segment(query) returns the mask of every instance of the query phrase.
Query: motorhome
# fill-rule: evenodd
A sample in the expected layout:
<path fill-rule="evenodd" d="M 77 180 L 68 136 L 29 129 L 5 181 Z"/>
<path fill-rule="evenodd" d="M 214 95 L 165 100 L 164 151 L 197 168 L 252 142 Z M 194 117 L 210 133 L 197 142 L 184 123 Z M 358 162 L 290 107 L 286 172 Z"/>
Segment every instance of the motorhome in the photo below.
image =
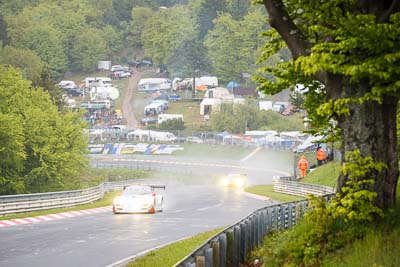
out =
<path fill-rule="evenodd" d="M 81 108 L 90 109 L 110 109 L 112 105 L 111 101 L 109 100 L 105 100 L 101 101 L 87 101 L 81 102 L 80 106 Z"/>
<path fill-rule="evenodd" d="M 179 119 L 183 121 L 183 115 L 181 114 L 159 114 L 158 117 L 158 124 L 160 124 L 165 121 L 173 119 Z"/>
<path fill-rule="evenodd" d="M 108 77 L 86 77 L 83 81 L 85 85 L 86 88 L 90 88 L 98 86 L 98 87 L 103 86 L 101 87 L 112 86 L 112 79 Z"/>
<path fill-rule="evenodd" d="M 166 142 L 176 141 L 176 137 L 173 133 L 167 132 L 161 132 L 149 130 L 144 130 L 138 129 L 136 130 L 128 133 L 127 136 L 128 140 L 134 140 L 138 139 L 140 141 L 145 141 Z"/>
<path fill-rule="evenodd" d="M 172 83 L 170 79 L 164 78 L 148 78 L 146 79 L 141 79 L 138 84 L 138 91 L 141 92 L 153 92 L 170 90 L 172 87 Z"/>
<path fill-rule="evenodd" d="M 98 61 L 98 65 L 97 69 L 102 71 L 106 70 L 110 70 L 111 68 L 111 61 Z"/>

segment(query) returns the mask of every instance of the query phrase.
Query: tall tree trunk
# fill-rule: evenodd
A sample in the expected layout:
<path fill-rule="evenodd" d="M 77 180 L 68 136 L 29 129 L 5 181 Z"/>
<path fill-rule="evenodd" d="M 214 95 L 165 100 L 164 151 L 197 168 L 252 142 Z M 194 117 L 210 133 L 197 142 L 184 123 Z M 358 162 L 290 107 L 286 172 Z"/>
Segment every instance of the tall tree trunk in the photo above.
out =
<path fill-rule="evenodd" d="M 350 115 L 342 115 L 338 117 L 339 126 L 341 130 L 342 144 L 341 150 L 343 155 L 347 151 L 352 151 L 358 149 L 363 157 L 371 156 L 375 162 L 380 162 L 385 163 L 387 167 L 380 172 L 371 175 L 375 177 L 364 177 L 367 179 L 374 179 L 375 183 L 370 189 L 378 194 L 375 201 L 377 206 L 383 209 L 387 209 L 395 203 L 396 195 L 396 188 L 399 172 L 398 168 L 397 145 L 396 115 L 397 111 L 398 98 L 386 96 L 381 103 L 374 101 L 367 101 L 362 104 L 349 104 Z M 354 85 L 349 86 L 343 85 L 342 97 L 347 98 L 358 98 L 371 90 L 367 82 Z M 348 179 L 342 173 L 338 180 L 338 192 L 340 192 Z M 345 162 L 344 156 L 341 163 Z"/>

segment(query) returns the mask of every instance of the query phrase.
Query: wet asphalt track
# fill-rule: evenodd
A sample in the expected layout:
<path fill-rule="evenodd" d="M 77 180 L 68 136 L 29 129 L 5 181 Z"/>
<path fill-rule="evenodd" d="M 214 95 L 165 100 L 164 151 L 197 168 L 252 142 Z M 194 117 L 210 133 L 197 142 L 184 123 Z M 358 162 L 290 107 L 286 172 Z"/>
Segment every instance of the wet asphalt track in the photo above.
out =
<path fill-rule="evenodd" d="M 206 178 L 202 183 L 193 184 L 171 180 L 164 180 L 160 177 L 159 181 L 167 184 L 164 194 L 164 211 L 156 214 L 134 214 L 114 215 L 109 212 L 51 221 L 0 228 L 0 266 L 56 266 L 60 267 L 67 266 L 106 266 L 128 257 L 158 246 L 183 238 L 220 227 L 225 227 L 239 220 L 256 209 L 273 203 L 249 197 L 236 189 L 219 187 Z M 264 164 L 255 164 L 258 155 L 254 155 L 253 165 L 236 162 L 223 162 L 227 165 L 234 164 L 246 167 L 251 179 L 250 184 L 271 183 L 273 175 L 282 175 L 281 166 L 277 162 L 271 166 Z M 198 174 L 203 173 L 208 177 L 207 173 L 238 171 L 229 167 L 193 166 L 192 171 Z M 116 158 L 108 159 L 97 159 L 112 162 L 119 162 Z M 173 158 L 176 162 L 189 160 Z M 174 164 L 180 168 L 183 166 Z M 169 159 L 164 157 L 164 161 Z"/>

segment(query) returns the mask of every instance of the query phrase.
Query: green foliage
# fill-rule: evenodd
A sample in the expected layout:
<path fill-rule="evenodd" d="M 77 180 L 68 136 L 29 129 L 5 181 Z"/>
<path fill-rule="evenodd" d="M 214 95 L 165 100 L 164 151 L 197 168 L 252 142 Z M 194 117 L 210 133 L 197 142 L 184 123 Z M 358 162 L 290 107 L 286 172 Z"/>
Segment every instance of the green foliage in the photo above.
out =
<path fill-rule="evenodd" d="M 368 228 L 375 220 L 383 215 L 382 211 L 372 203 L 377 193 L 366 190 L 369 184 L 373 183 L 373 179 L 365 179 L 376 171 L 380 171 L 384 166 L 379 163 L 375 163 L 369 158 L 362 158 L 359 151 L 355 151 L 346 155 L 348 164 L 343 167 L 343 173 L 350 176 L 346 184 L 342 189 L 344 196 L 340 196 L 339 194 L 328 203 L 324 199 L 320 198 L 312 197 L 309 202 L 309 210 L 305 215 L 304 219 L 295 227 L 282 233 L 277 234 L 272 238 L 268 237 L 265 241 L 263 247 L 253 253 L 253 255 L 262 255 L 263 260 L 267 266 L 319 266 L 322 257 L 328 253 L 343 247 L 350 242 L 363 237 L 368 232 Z"/>
<path fill-rule="evenodd" d="M 192 17 L 188 8 L 184 6 L 177 6 L 167 9 L 160 9 L 147 23 L 142 33 L 142 41 L 146 56 L 152 58 L 154 63 L 159 64 L 167 64 L 167 63 L 174 52 L 185 40 L 191 40 L 196 34 L 196 28 L 194 19 Z"/>
<path fill-rule="evenodd" d="M 237 20 L 228 13 L 224 13 L 214 20 L 215 28 L 208 32 L 204 44 L 208 50 L 208 58 L 212 64 L 216 74 L 221 80 L 226 82 L 231 80 L 240 79 L 242 72 L 254 73 L 256 66 L 254 63 L 259 55 L 259 50 L 264 41 L 262 36 L 260 36 L 261 32 L 265 30 L 266 26 L 263 18 L 263 14 L 259 9 L 255 9 L 244 17 L 243 20 Z"/>
<path fill-rule="evenodd" d="M 207 72 L 210 68 L 210 64 L 207 60 L 206 55 L 206 50 L 202 43 L 195 39 L 187 39 L 182 42 L 178 48 L 174 51 L 169 60 L 168 64 L 169 68 L 169 72 L 174 76 L 179 77 L 193 77 L 193 74 L 197 76 L 201 73 Z"/>
<path fill-rule="evenodd" d="M 20 68 L 25 78 L 31 80 L 37 77 L 39 77 L 45 66 L 45 64 L 35 52 L 31 50 L 20 49 L 10 46 L 5 46 L 0 52 L 0 64 L 12 66 L 16 68 Z"/>
<path fill-rule="evenodd" d="M 79 33 L 75 38 L 74 44 L 71 50 L 72 63 L 72 67 L 77 70 L 90 71 L 94 71 L 97 67 L 98 61 L 105 58 L 106 52 L 107 44 L 100 32 L 95 30 L 91 28 L 86 28 Z"/>
<path fill-rule="evenodd" d="M 332 207 L 335 211 L 334 217 L 338 217 L 343 218 L 347 221 L 366 222 L 371 222 L 374 218 L 374 216 L 383 216 L 382 211 L 373 204 L 373 200 L 377 197 L 377 193 L 372 191 L 372 186 L 375 182 L 373 178 L 376 172 L 378 172 L 387 167 L 382 163 L 375 163 L 371 157 L 361 157 L 360 150 L 346 153 L 346 162 L 343 164 L 342 169 L 343 175 L 348 176 L 347 186 L 343 187 L 340 196 L 337 200 L 332 202 Z"/>
<path fill-rule="evenodd" d="M 185 128 L 184 123 L 182 119 L 169 119 L 164 121 L 159 125 L 157 127 L 158 129 L 167 130 L 182 130 Z"/>
<path fill-rule="evenodd" d="M 257 106 L 248 102 L 245 104 L 223 104 L 220 112 L 212 114 L 211 119 L 211 127 L 213 130 L 218 132 L 223 131 L 227 131 L 231 133 L 243 133 L 247 130 L 273 130 L 280 131 L 299 130 L 303 130 L 304 128 L 302 121 L 298 116 L 293 116 L 285 117 L 278 113 L 273 111 L 269 111 L 259 110 Z"/>
<path fill-rule="evenodd" d="M 137 47 L 141 47 L 142 45 L 142 40 L 141 38 L 143 30 L 149 19 L 153 16 L 153 12 L 150 8 L 144 7 L 133 7 L 131 15 L 132 19 L 130 23 L 130 38 L 129 38 L 132 43 L 133 46 Z"/>
<path fill-rule="evenodd" d="M 305 97 L 302 92 L 297 91 L 293 91 L 290 95 L 290 101 L 293 106 L 297 109 L 302 109 L 305 101 Z"/>
<path fill-rule="evenodd" d="M 1 125 L 0 132 L 2 143 L 0 153 L 4 153 L 0 171 L 0 179 L 1 183 L 0 194 L 6 194 L 43 191 L 44 189 L 61 190 L 67 180 L 77 179 L 78 174 L 86 167 L 87 162 L 84 156 L 86 148 L 86 141 L 83 134 L 83 125 L 80 119 L 80 114 L 66 113 L 60 113 L 51 101 L 48 93 L 39 88 L 32 88 L 30 82 L 23 79 L 20 73 L 14 69 L 0 66 L 0 120 L 7 123 Z"/>

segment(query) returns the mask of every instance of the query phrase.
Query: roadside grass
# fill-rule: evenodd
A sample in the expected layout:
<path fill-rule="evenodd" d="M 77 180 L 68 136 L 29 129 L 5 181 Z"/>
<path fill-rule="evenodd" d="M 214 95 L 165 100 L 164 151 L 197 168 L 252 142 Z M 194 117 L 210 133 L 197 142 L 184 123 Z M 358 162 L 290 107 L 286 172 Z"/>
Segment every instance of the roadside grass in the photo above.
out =
<path fill-rule="evenodd" d="M 321 263 L 321 267 L 345 267 L 349 266 L 360 267 L 368 266 L 379 267 L 389 266 L 391 267 L 400 266 L 400 226 L 398 222 L 400 221 L 400 180 L 397 185 L 396 196 L 396 206 L 387 212 L 383 221 L 376 225 L 372 225 L 370 230 L 363 239 L 357 240 L 336 252 L 325 256 Z"/>
<path fill-rule="evenodd" d="M 301 181 L 301 182 L 305 183 L 316 184 L 333 187 L 336 187 L 337 178 L 339 177 L 340 171 L 340 163 L 338 162 L 328 162 L 328 163 L 318 167 L 313 171 L 307 174 Z"/>
<path fill-rule="evenodd" d="M 268 125 L 262 130 L 274 130 L 279 132 L 286 131 L 302 131 L 306 128 L 304 128 L 303 120 L 304 114 L 300 113 L 294 113 L 293 115 L 289 116 L 284 116 L 274 111 L 266 111 L 268 115 Z"/>
<path fill-rule="evenodd" d="M 400 266 L 400 227 L 395 227 L 395 228 L 387 231 L 374 229 L 361 240 L 357 240 L 350 245 L 336 253 L 328 255 L 322 262 L 321 267 L 345 267 L 349 266 L 356 267 L 373 266 L 377 267 L 382 266 Z"/>
<path fill-rule="evenodd" d="M 394 208 L 389 211 L 381 223 L 370 225 L 370 230 L 364 238 L 356 240 L 341 249 L 326 255 L 322 258 L 320 263 L 311 266 L 332 267 L 345 267 L 349 266 L 354 267 L 375 266 L 373 267 L 400 266 L 400 226 L 398 223 L 400 220 L 400 206 L 398 203 Z M 274 253 L 281 253 L 291 246 L 296 238 L 297 233 L 314 230 L 305 225 L 300 224 L 290 229 L 265 238 L 264 242 L 257 248 L 251 252 L 252 258 L 259 257 L 270 260 L 264 261 L 262 266 L 279 266 L 274 259 Z M 316 169 L 305 177 L 302 182 L 331 186 L 335 185 L 338 176 L 340 172 L 340 167 L 338 162 L 331 162 Z M 400 200 L 400 188 L 398 183 L 397 190 L 397 204 Z M 289 263 L 284 266 L 295 266 Z M 251 190 L 255 193 L 259 193 L 257 190 Z"/>
<path fill-rule="evenodd" d="M 217 228 L 217 229 L 196 235 L 187 239 L 182 240 L 166 246 L 162 248 L 152 251 L 145 255 L 138 258 L 126 265 L 128 267 L 138 267 L 161 266 L 174 266 L 177 262 L 181 260 L 191 252 L 202 244 L 207 240 L 225 228 Z"/>
<path fill-rule="evenodd" d="M 169 108 L 166 112 L 166 114 L 183 114 L 184 116 L 185 130 L 182 131 L 187 135 L 191 135 L 191 131 L 198 131 L 202 128 L 206 128 L 209 127 L 209 122 L 205 122 L 200 114 L 200 102 L 192 101 L 169 101 Z"/>
<path fill-rule="evenodd" d="M 121 192 L 119 191 L 113 191 L 115 192 L 111 192 L 105 193 L 103 198 L 97 201 L 90 203 L 76 206 L 67 208 L 62 208 L 52 209 L 37 211 L 22 213 L 8 215 L 0 216 L 0 220 L 7 220 L 20 218 L 33 217 L 38 216 L 58 213 L 70 211 L 81 210 L 96 208 L 108 206 L 112 205 L 112 200 Z"/>
<path fill-rule="evenodd" d="M 304 198 L 296 196 L 274 192 L 273 187 L 273 185 L 255 185 L 257 186 L 253 186 L 246 188 L 245 187 L 245 191 L 251 193 L 263 196 L 269 197 L 274 200 L 281 202 L 291 202 L 300 200 L 304 199 Z"/>

